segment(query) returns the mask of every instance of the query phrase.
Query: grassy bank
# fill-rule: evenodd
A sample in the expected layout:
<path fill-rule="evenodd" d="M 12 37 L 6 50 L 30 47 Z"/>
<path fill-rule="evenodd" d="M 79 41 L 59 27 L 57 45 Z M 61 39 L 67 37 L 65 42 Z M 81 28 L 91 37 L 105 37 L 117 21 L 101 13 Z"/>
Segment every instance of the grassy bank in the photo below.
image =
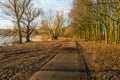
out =
<path fill-rule="evenodd" d="M 25 80 L 29 78 L 33 73 L 39 70 L 41 66 L 57 53 L 59 52 L 59 48 L 62 43 L 63 42 L 54 42 L 50 41 L 52 42 L 35 42 L 27 43 L 19 45 L 7 46 L 0 47 L 0 80 Z"/>
<path fill-rule="evenodd" d="M 85 42 L 80 42 L 80 43 L 82 47 L 82 53 L 85 59 L 86 63 L 87 63 L 90 70 L 91 76 L 93 79 L 98 80 L 119 80 L 120 78 L 120 71 L 119 73 L 120 69 L 120 47 L 119 45 L 115 46 L 117 45 L 106 45 L 103 43 L 86 42 Z"/>

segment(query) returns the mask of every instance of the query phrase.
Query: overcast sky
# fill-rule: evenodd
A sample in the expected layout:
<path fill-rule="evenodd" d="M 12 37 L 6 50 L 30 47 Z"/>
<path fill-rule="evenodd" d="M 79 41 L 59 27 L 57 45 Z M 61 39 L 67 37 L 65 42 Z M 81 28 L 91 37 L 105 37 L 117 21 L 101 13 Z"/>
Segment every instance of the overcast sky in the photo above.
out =
<path fill-rule="evenodd" d="M 55 11 L 59 10 L 63 10 L 64 12 L 69 13 L 71 8 L 72 8 L 71 4 L 72 6 L 72 0 L 35 0 L 35 2 L 34 2 L 36 7 L 40 7 L 44 9 L 46 11 L 50 9 L 54 10 Z M 13 24 L 9 21 L 7 20 L 6 20 L 0 18 L 0 28 L 7 28 Z M 1 12 L 0 10 L 0 15 L 2 15 Z"/>

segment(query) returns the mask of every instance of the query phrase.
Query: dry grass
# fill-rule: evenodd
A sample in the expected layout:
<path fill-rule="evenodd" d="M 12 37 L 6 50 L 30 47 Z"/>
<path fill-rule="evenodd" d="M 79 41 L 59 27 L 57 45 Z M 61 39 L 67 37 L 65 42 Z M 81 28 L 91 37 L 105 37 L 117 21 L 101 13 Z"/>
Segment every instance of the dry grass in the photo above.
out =
<path fill-rule="evenodd" d="M 120 69 L 120 47 L 119 45 L 115 46 L 117 45 L 106 45 L 102 43 L 97 43 L 97 44 L 93 42 L 80 42 L 81 46 L 83 47 L 82 49 L 83 53 L 82 53 L 91 71 L 91 75 L 93 79 L 98 80 L 120 80 L 120 71 L 119 73 Z"/>
<path fill-rule="evenodd" d="M 59 49 L 59 47 L 62 43 L 63 42 L 59 42 L 55 41 L 57 42 L 37 42 L 27 43 L 19 45 L 9 46 L 5 46 L 0 48 L 0 80 L 25 80 L 29 78 L 33 73 L 39 70 L 41 66 L 57 53 L 58 53 Z"/>

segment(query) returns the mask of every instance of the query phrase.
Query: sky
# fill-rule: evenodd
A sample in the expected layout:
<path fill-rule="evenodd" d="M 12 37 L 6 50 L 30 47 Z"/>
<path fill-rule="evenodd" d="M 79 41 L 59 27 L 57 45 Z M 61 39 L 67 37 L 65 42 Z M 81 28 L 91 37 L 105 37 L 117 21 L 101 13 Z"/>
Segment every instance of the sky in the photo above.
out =
<path fill-rule="evenodd" d="M 74 0 L 34 0 L 35 6 L 36 7 L 42 8 L 42 9 L 46 11 L 50 10 L 50 9 L 55 11 L 59 10 L 63 10 L 65 13 L 69 13 L 71 8 L 72 8 L 72 1 Z M 8 28 L 9 26 L 13 26 L 11 22 L 11 21 L 0 18 L 0 28 Z M 2 14 L 0 9 L 0 11 L 0 17 Z"/>

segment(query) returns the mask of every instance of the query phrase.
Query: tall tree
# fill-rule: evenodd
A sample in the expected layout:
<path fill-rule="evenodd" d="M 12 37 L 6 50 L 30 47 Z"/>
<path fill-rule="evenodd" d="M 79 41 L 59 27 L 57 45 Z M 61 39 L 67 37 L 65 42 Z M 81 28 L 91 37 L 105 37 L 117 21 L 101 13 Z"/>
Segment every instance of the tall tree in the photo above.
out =
<path fill-rule="evenodd" d="M 75 37 L 79 37 L 83 38 L 83 37 L 87 40 L 89 40 L 90 33 L 90 29 L 92 28 L 89 28 L 90 24 L 91 23 L 89 18 L 91 17 L 89 16 L 90 14 L 89 10 L 90 12 L 89 8 L 91 3 L 91 0 L 75 0 L 74 3 L 72 11 L 71 9 L 71 14 L 69 15 L 73 18 L 72 25 L 73 27 L 74 25 L 74 35 Z"/>
<path fill-rule="evenodd" d="M 51 14 L 47 15 L 47 21 L 46 19 L 47 23 L 47 26 L 48 24 L 50 34 L 53 40 L 54 39 L 59 39 L 57 38 L 61 35 L 60 34 L 63 26 L 64 28 L 69 22 L 70 21 L 68 17 L 64 15 L 63 11 L 59 12 L 61 11 L 56 11 L 58 12 L 54 15 L 56 16 L 52 15 L 54 12 L 50 10 L 49 14 L 50 13 Z"/>
<path fill-rule="evenodd" d="M 115 44 L 119 43 L 120 39 L 120 27 L 119 23 L 120 25 L 119 19 L 120 15 L 119 17 L 120 9 L 119 10 L 120 6 L 120 1 L 118 0 L 85 0 L 83 1 L 75 0 L 74 5 L 74 6 L 71 12 L 71 16 L 73 19 L 72 25 L 74 26 L 75 33 L 74 33 L 77 38 L 80 36 L 80 37 L 86 39 L 84 40 L 88 40 L 101 41 L 101 39 L 105 41 L 106 44 L 110 43 L 115 42 Z"/>
<path fill-rule="evenodd" d="M 3 0 L 5 1 L 2 0 L 1 1 L 3 8 L 4 9 L 2 9 L 6 16 L 9 16 L 6 18 L 9 18 L 12 22 L 16 23 L 18 29 L 19 39 L 19 44 L 23 43 L 22 42 L 22 35 L 21 26 L 20 22 L 25 11 L 31 2 L 31 0 Z"/>
<path fill-rule="evenodd" d="M 30 42 L 30 36 L 33 32 L 34 31 L 36 26 L 39 26 L 37 24 L 39 23 L 37 22 L 41 19 L 39 19 L 43 13 L 42 9 L 34 8 L 33 5 L 29 5 L 31 6 L 28 6 L 24 13 L 22 18 L 21 21 L 23 25 L 24 28 L 23 32 L 25 33 L 26 37 L 26 42 Z"/>

